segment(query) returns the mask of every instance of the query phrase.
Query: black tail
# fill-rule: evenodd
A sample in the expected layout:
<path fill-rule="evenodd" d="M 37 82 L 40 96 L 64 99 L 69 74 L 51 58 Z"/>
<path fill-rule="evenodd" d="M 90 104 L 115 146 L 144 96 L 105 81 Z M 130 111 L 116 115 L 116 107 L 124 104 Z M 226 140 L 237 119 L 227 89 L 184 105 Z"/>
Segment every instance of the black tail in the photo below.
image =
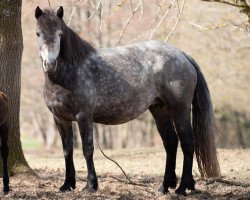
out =
<path fill-rule="evenodd" d="M 193 129 L 196 141 L 195 150 L 197 160 L 200 173 L 202 177 L 206 176 L 207 177 L 220 177 L 220 169 L 219 164 L 217 158 L 217 154 L 214 135 L 219 130 L 216 128 L 213 110 L 213 106 L 211 101 L 210 94 L 206 81 L 197 63 L 190 56 L 186 55 L 189 61 L 192 63 L 196 70 L 197 74 L 197 83 L 194 94 L 193 98 L 192 107 L 192 121 Z"/>

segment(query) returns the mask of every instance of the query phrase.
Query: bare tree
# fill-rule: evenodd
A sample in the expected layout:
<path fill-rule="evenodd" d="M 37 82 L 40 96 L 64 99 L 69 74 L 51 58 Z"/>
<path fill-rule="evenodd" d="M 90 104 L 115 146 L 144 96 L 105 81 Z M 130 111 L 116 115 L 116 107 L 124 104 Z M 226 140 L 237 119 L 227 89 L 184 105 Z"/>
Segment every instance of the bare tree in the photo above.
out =
<path fill-rule="evenodd" d="M 22 149 L 20 138 L 19 118 L 20 104 L 20 83 L 21 61 L 23 49 L 23 42 L 21 24 L 21 10 L 22 0 L 14 0 L 10 1 L 6 0 L 2 0 L 0 3 L 0 90 L 6 93 L 8 97 L 9 111 L 9 124 L 10 128 L 9 135 L 9 159 L 8 163 L 10 173 L 16 173 L 26 171 L 31 171 L 25 159 Z M 0 167 L 2 167 L 1 163 Z"/>
<path fill-rule="evenodd" d="M 244 13 L 248 18 L 248 22 L 250 25 L 250 0 L 203 0 L 201 1 L 213 2 L 217 2 L 219 3 L 228 5 L 236 7 L 240 9 L 240 12 Z"/>

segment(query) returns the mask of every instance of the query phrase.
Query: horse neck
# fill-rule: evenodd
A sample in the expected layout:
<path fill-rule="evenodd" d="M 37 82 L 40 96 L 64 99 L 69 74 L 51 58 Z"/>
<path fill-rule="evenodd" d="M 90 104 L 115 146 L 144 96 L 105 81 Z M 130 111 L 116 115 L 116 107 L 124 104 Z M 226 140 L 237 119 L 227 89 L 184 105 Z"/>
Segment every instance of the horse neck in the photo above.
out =
<path fill-rule="evenodd" d="M 76 74 L 78 66 L 77 65 L 69 64 L 65 63 L 63 59 L 58 58 L 58 64 L 56 73 L 51 75 L 45 74 L 45 82 L 46 86 L 55 85 L 59 85 L 65 88 L 69 88 L 73 87 L 73 80 L 77 79 L 76 78 Z"/>
<path fill-rule="evenodd" d="M 68 27 L 64 27 L 64 34 L 62 40 L 61 39 L 60 51 L 58 59 L 58 69 L 55 75 L 51 76 L 46 75 L 46 80 L 47 84 L 57 84 L 63 86 L 68 87 L 68 84 L 73 85 L 74 85 L 74 80 L 78 79 L 77 78 L 77 73 L 79 72 L 79 68 L 81 68 L 80 71 L 84 71 L 89 72 L 88 66 L 83 66 L 87 58 L 88 59 L 89 58 L 91 54 L 96 53 L 96 50 L 89 43 L 84 40 L 83 40 L 73 31 Z"/>

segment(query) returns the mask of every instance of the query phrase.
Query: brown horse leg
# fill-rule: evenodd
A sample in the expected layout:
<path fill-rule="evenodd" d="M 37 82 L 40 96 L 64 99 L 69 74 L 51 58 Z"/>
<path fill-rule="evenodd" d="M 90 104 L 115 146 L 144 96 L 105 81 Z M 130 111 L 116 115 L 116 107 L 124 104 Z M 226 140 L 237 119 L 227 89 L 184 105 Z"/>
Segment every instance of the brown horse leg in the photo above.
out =
<path fill-rule="evenodd" d="M 95 170 L 93 159 L 94 148 L 93 141 L 93 125 L 92 118 L 81 113 L 77 115 L 77 120 L 79 128 L 82 141 L 82 146 L 83 154 L 85 158 L 87 166 L 88 173 L 87 178 L 87 183 L 83 190 L 85 190 L 89 192 L 95 192 L 98 188 L 98 182 Z"/>
<path fill-rule="evenodd" d="M 8 127 L 7 122 L 0 127 L 1 143 L 1 152 L 3 163 L 3 183 L 4 187 L 3 191 L 6 193 L 10 192 L 9 191 L 9 180 L 8 169 L 8 165 L 7 163 L 9 151 L 8 144 Z"/>
<path fill-rule="evenodd" d="M 73 159 L 73 138 L 72 123 L 70 122 L 65 122 L 63 123 L 55 118 L 54 117 L 55 122 L 61 137 L 64 154 L 65 159 L 66 173 L 65 180 L 64 184 L 60 187 L 60 191 L 68 191 L 72 189 L 75 189 L 76 180 L 75 179 L 75 171 Z"/>
<path fill-rule="evenodd" d="M 165 107 L 161 108 L 156 108 L 158 107 L 151 106 L 149 110 L 152 114 L 155 120 L 158 131 L 159 132 L 163 142 L 167 155 L 165 170 L 164 180 L 162 185 L 159 190 L 161 192 L 164 194 L 168 192 L 168 188 L 175 188 L 177 184 L 177 180 L 175 171 L 176 163 L 176 157 L 178 142 L 178 138 L 175 131 L 171 117 L 168 111 Z"/>
<path fill-rule="evenodd" d="M 195 186 L 195 182 L 193 178 L 192 173 L 193 158 L 195 141 L 194 140 L 194 136 L 191 124 L 190 114 L 190 110 L 188 109 L 184 109 L 182 110 L 179 106 L 177 110 L 176 108 L 172 113 L 172 115 L 175 127 L 180 141 L 182 150 L 184 155 L 183 169 L 181 181 L 180 185 L 176 191 L 174 191 L 178 194 L 186 195 L 185 189 L 193 190 L 195 189 L 194 184 Z"/>

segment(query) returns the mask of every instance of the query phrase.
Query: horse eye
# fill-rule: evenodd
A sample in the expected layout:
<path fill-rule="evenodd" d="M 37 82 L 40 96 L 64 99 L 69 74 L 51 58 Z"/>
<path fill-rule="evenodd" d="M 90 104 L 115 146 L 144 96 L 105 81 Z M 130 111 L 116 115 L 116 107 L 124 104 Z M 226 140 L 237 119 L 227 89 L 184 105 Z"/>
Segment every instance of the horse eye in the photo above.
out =
<path fill-rule="evenodd" d="M 62 31 L 61 33 L 59 33 L 60 38 L 63 34 Z"/>
<path fill-rule="evenodd" d="M 36 34 L 39 38 L 40 34 L 40 33 L 36 32 Z"/>

